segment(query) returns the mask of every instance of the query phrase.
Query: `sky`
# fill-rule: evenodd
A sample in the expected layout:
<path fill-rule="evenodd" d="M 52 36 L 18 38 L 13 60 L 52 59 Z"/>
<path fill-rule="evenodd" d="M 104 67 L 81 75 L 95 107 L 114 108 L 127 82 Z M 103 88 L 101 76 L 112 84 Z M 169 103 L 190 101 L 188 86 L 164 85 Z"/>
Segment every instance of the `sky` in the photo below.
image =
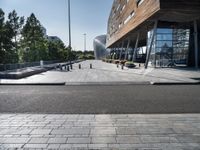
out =
<path fill-rule="evenodd" d="M 88 34 L 87 35 L 87 50 L 93 50 L 93 39 L 99 35 L 106 34 L 107 30 L 107 23 L 110 12 L 112 6 L 113 0 L 71 0 L 71 15 L 72 37 L 72 48 L 75 50 L 84 50 L 84 33 Z M 2 8 L 6 15 L 10 12 L 15 9 L 19 16 L 24 16 L 26 19 L 32 13 L 34 13 L 41 23 L 47 30 L 47 34 L 50 36 L 56 36 L 60 37 L 67 47 L 68 45 L 68 13 L 67 0 L 0 0 L 0 8 Z"/>

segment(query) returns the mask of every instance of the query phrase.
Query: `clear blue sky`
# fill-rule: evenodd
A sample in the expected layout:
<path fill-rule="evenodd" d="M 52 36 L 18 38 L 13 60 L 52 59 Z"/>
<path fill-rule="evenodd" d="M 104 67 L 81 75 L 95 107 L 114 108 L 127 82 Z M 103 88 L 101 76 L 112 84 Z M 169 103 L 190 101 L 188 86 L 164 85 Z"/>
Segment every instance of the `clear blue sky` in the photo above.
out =
<path fill-rule="evenodd" d="M 105 34 L 107 30 L 107 22 L 113 1 L 114 0 L 71 0 L 72 34 L 72 45 L 73 49 L 80 50 L 84 50 L 83 34 L 86 33 L 87 35 L 87 49 L 93 49 L 93 41 L 94 37 L 99 36 L 97 35 Z M 68 20 L 67 16 L 68 12 L 67 5 L 67 0 L 0 0 L 0 8 L 2 8 L 6 14 L 6 15 L 14 9 L 16 10 L 19 15 L 27 17 L 33 12 L 37 17 L 40 21 L 43 26 L 46 27 L 48 35 L 55 35 L 61 38 L 66 45 L 68 45 Z"/>

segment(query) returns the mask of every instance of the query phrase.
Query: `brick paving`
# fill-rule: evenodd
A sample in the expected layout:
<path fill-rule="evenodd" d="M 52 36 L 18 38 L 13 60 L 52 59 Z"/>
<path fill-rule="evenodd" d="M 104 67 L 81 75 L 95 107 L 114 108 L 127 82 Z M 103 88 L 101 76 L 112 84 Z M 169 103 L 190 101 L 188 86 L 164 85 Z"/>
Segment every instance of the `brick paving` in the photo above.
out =
<path fill-rule="evenodd" d="M 137 114 L 115 115 L 68 115 L 26 114 L 0 114 L 0 149 L 63 149 L 86 150 L 90 149 L 121 150 L 125 149 L 136 150 L 200 150 L 200 114 L 161 114 L 143 115 Z"/>

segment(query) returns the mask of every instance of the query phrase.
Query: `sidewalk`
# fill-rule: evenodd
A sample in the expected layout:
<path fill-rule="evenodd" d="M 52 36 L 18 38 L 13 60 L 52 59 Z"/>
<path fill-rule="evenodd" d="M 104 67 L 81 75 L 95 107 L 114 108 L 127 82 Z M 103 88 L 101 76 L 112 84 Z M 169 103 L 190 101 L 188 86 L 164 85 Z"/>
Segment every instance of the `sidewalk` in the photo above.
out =
<path fill-rule="evenodd" d="M 27 148 L 50 149 L 73 149 L 78 150 L 94 149 L 98 150 L 102 149 L 109 150 L 113 149 L 116 150 L 157 150 L 198 150 L 200 147 L 200 114 L 172 114 L 164 115 L 166 114 L 152 115 L 136 115 L 132 114 L 126 115 L 52 115 L 40 114 L 36 115 L 30 114 L 0 114 L 0 149 L 17 148 Z"/>
<path fill-rule="evenodd" d="M 90 61 L 86 61 L 79 63 L 73 65 L 73 70 L 69 71 L 63 70 L 53 70 L 18 80 L 0 80 L 0 83 L 28 83 L 61 83 L 65 82 L 66 85 L 77 84 L 89 84 L 94 83 L 98 84 L 105 83 L 157 83 L 194 83 L 199 83 L 198 77 L 200 79 L 200 71 L 197 71 L 189 69 L 179 69 L 167 68 L 163 69 L 163 68 L 158 69 L 150 68 L 146 69 L 142 68 L 131 69 L 125 68 L 123 69 L 119 68 L 114 64 L 105 63 L 101 61 L 92 60 Z M 90 69 L 90 64 L 93 64 L 93 69 Z M 77 66 L 81 63 L 81 69 Z M 193 79 L 196 78 L 197 80 Z"/>

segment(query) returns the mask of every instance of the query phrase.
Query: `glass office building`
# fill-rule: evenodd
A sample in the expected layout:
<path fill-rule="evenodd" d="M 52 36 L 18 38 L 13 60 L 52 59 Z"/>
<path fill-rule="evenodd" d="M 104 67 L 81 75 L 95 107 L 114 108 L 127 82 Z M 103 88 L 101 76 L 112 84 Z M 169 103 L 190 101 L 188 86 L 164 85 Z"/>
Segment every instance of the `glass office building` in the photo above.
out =
<path fill-rule="evenodd" d="M 97 59 L 101 59 L 105 57 L 109 54 L 109 52 L 106 48 L 106 35 L 99 35 L 101 36 L 97 36 L 94 40 L 93 43 L 95 58 L 95 59 L 99 60 Z"/>
<path fill-rule="evenodd" d="M 156 33 L 154 38 L 150 55 L 149 66 L 159 67 L 163 67 L 182 66 L 187 66 L 188 62 L 189 49 L 190 31 L 190 29 L 179 29 L 161 28 L 157 28 L 155 33 Z M 153 37 L 153 30 L 152 30 L 148 32 L 148 36 L 147 45 L 148 49 L 149 49 L 152 37 Z"/>

